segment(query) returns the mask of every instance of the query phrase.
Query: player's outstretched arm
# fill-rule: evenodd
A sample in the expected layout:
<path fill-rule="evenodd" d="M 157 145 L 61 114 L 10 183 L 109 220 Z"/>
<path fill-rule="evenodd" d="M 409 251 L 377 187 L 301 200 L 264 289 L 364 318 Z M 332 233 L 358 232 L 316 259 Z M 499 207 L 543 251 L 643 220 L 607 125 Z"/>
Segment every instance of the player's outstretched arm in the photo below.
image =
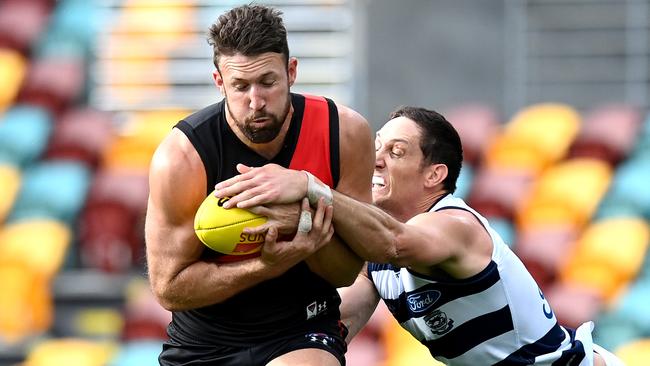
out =
<path fill-rule="evenodd" d="M 339 289 L 341 300 L 340 310 L 341 314 L 341 320 L 348 329 L 348 334 L 345 341 L 349 344 L 352 340 L 367 323 L 374 312 L 379 302 L 380 298 L 374 285 L 367 276 L 366 265 L 351 286 Z"/>
<path fill-rule="evenodd" d="M 340 176 L 338 184 L 334 187 L 337 191 L 362 202 L 368 203 L 372 202 L 372 177 L 375 161 L 375 154 L 373 138 L 368 122 L 358 113 L 344 106 L 339 106 Z M 336 233 L 337 227 L 334 221 L 335 234 L 332 242 L 305 260 L 313 268 L 317 268 L 329 278 L 337 280 L 340 286 L 349 286 L 354 282 L 364 262 L 362 258 Z"/>
<path fill-rule="evenodd" d="M 152 290 L 162 306 L 169 310 L 183 310 L 206 306 L 223 301 L 244 290 L 283 273 L 296 263 L 289 261 L 271 261 L 272 257 L 266 256 L 230 263 L 221 264 L 201 258 L 205 247 L 195 235 L 193 226 L 194 216 L 206 194 L 206 182 L 205 173 L 200 157 L 185 136 L 175 128 L 157 150 L 153 157 L 150 172 L 150 191 L 145 226 L 147 265 Z M 297 255 L 307 256 L 306 251 L 297 251 Z"/>

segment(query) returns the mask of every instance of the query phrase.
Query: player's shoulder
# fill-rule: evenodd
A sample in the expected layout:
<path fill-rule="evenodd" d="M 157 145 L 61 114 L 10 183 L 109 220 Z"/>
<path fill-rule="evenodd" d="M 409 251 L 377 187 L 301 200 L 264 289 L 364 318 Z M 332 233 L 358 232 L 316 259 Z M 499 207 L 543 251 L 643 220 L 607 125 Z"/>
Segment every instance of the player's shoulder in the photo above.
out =
<path fill-rule="evenodd" d="M 182 120 L 189 124 L 191 126 L 195 128 L 201 125 L 222 117 L 223 113 L 223 99 L 222 101 L 212 104 L 194 112 L 183 118 Z"/>
<path fill-rule="evenodd" d="M 342 136 L 347 139 L 361 139 L 365 140 L 371 137 L 372 139 L 370 126 L 365 117 L 349 106 L 338 103 L 336 103 L 339 117 L 339 127 L 341 135 Z"/>
<path fill-rule="evenodd" d="M 190 169 L 194 169 L 200 167 L 200 158 L 198 153 L 185 134 L 177 128 L 173 128 L 157 147 L 153 155 L 151 162 L 151 169 L 161 171 L 174 171 Z"/>
<path fill-rule="evenodd" d="M 344 123 L 347 123 L 355 125 L 363 125 L 368 126 L 368 121 L 358 112 L 352 108 L 346 105 L 334 102 L 337 107 L 339 116 L 339 120 Z"/>

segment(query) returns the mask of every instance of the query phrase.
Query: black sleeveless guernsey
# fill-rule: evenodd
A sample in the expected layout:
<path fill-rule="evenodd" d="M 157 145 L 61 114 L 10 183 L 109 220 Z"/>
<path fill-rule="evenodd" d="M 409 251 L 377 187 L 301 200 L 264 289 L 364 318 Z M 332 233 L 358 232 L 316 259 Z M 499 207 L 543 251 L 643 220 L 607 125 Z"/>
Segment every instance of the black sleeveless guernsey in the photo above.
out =
<path fill-rule="evenodd" d="M 310 270 L 303 261 L 281 276 L 262 283 L 240 293 L 224 302 L 201 308 L 184 311 L 174 312 L 168 331 L 171 339 L 184 344 L 209 344 L 244 347 L 281 336 L 307 331 L 331 333 L 338 330 L 339 309 L 340 299 L 335 288 Z M 329 99 L 291 93 L 294 111 L 283 147 L 275 158 L 268 160 L 247 147 L 231 130 L 226 120 L 224 101 L 209 106 L 182 120 L 175 126 L 187 136 L 199 154 L 205 167 L 207 178 L 206 195 L 212 192 L 215 184 L 238 174 L 235 167 L 237 163 L 256 166 L 272 163 L 298 170 L 307 170 L 332 187 L 336 187 L 339 177 L 339 124 L 337 106 Z M 203 254 L 206 258 L 220 255 L 206 247 Z"/>

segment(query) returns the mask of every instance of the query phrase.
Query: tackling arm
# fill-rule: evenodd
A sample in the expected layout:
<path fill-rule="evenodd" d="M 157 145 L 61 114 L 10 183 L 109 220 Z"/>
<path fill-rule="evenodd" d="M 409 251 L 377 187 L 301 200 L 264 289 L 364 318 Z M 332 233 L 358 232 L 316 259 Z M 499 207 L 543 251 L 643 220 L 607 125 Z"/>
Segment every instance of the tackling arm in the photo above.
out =
<path fill-rule="evenodd" d="M 349 332 L 346 338 L 348 345 L 352 340 L 366 324 L 374 312 L 380 299 L 374 285 L 367 275 L 366 266 L 364 268 L 350 287 L 339 289 L 341 300 L 340 310 L 341 314 L 341 320 L 348 329 Z"/>
<path fill-rule="evenodd" d="M 347 107 L 339 106 L 340 134 L 340 178 L 336 189 L 363 202 L 371 202 L 371 183 L 374 166 L 374 147 L 371 133 L 367 121 L 360 115 Z M 362 259 L 346 245 L 345 241 L 335 234 L 331 243 L 325 246 L 313 255 L 305 260 L 313 271 L 325 278 L 331 283 L 338 287 L 351 285 L 355 280 L 363 263 Z"/>

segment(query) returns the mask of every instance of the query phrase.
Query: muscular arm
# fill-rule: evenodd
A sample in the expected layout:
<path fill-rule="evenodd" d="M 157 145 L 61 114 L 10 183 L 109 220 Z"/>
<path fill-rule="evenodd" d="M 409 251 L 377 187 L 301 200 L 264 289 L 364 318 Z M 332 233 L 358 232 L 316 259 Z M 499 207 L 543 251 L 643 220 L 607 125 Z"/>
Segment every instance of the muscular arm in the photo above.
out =
<path fill-rule="evenodd" d="M 462 210 L 446 210 L 442 212 L 427 212 L 414 217 L 406 223 L 402 223 L 377 207 L 354 199 L 337 191 L 333 191 L 334 205 L 334 224 L 338 234 L 352 250 L 365 260 L 382 263 L 392 263 L 401 267 L 410 267 L 422 273 L 428 273 L 431 267 L 443 263 L 456 273 L 453 264 L 464 264 L 477 258 L 489 258 L 491 243 L 486 231 L 470 213 Z M 236 195 L 228 203 L 237 202 L 238 207 L 248 207 L 268 202 L 291 202 L 305 196 L 307 191 L 305 173 L 282 168 L 276 165 L 268 165 L 263 167 L 253 169 L 233 179 L 220 189 L 223 196 Z M 479 250 L 469 250 L 478 247 Z"/>
<path fill-rule="evenodd" d="M 338 233 L 355 252 L 368 261 L 383 263 L 391 263 L 399 267 L 408 267 L 424 274 L 430 273 L 432 266 L 439 266 L 454 277 L 464 278 L 479 272 L 489 263 L 492 247 L 490 236 L 471 213 L 461 210 L 445 210 L 441 212 L 425 212 L 414 217 L 405 223 L 400 222 L 377 207 L 353 199 L 334 191 L 334 222 Z"/>
<path fill-rule="evenodd" d="M 205 197 L 206 177 L 200 158 L 185 136 L 175 128 L 170 135 L 164 140 L 154 155 L 150 170 L 150 191 L 145 226 L 147 262 L 150 281 L 154 293 L 161 305 L 167 309 L 176 311 L 206 306 L 223 301 L 240 292 L 270 278 L 277 276 L 302 259 L 296 257 L 299 253 L 292 254 L 288 260 L 268 262 L 261 257 L 225 264 L 220 264 L 200 259 L 204 246 L 194 234 L 193 221 L 196 210 Z"/>
<path fill-rule="evenodd" d="M 364 267 L 352 286 L 338 290 L 342 301 L 340 306 L 341 320 L 348 329 L 349 332 L 345 340 L 349 344 L 352 340 L 366 324 L 374 312 L 380 299 L 374 285 L 367 275 L 366 267 Z"/>
<path fill-rule="evenodd" d="M 370 129 L 366 120 L 360 115 L 347 107 L 339 106 L 340 156 L 340 178 L 336 190 L 343 192 L 347 195 L 363 202 L 371 202 L 371 182 L 374 165 L 374 145 Z M 364 261 L 342 241 L 340 237 L 335 235 L 329 245 L 324 246 L 321 250 L 305 260 L 313 271 L 337 287 L 348 286 L 353 283 Z"/>

